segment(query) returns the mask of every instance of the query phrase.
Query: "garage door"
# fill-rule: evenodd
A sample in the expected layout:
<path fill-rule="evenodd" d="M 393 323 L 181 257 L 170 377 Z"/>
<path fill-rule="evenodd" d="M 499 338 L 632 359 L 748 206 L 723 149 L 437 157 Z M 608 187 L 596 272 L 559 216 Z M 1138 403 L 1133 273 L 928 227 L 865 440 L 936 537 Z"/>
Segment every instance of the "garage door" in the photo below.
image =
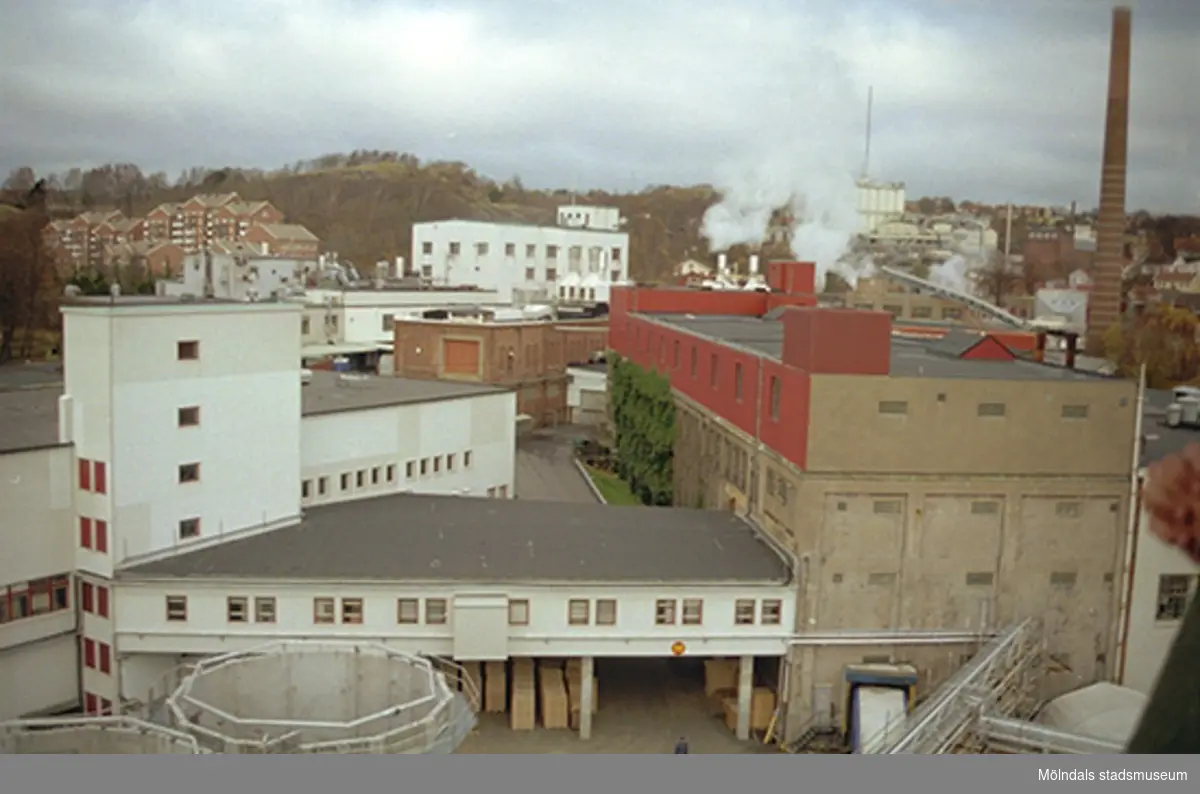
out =
<path fill-rule="evenodd" d="M 445 374 L 464 375 L 480 375 L 480 342 L 476 340 L 463 340 L 445 339 L 443 343 L 443 370 Z"/>

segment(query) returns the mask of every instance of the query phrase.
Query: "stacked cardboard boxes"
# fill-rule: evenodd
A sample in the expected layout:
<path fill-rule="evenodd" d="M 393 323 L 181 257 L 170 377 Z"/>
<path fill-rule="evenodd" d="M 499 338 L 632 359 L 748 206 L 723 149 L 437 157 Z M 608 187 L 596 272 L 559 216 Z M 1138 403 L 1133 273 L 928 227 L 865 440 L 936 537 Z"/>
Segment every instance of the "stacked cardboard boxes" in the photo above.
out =
<path fill-rule="evenodd" d="M 767 687 L 755 687 L 752 693 L 750 715 L 750 731 L 755 732 L 765 732 L 768 728 L 775 709 L 775 693 Z M 731 731 L 736 732 L 739 712 L 737 696 L 722 698 L 722 712 L 727 728 Z"/>
<path fill-rule="evenodd" d="M 705 693 L 712 708 L 712 713 L 719 717 L 725 717 L 725 701 L 733 697 L 735 712 L 739 672 L 739 664 L 738 660 L 722 659 L 709 659 L 704 662 L 705 670 Z"/>
<path fill-rule="evenodd" d="M 536 726 L 536 714 L 537 698 L 535 668 L 531 658 L 513 658 L 512 663 L 511 698 L 510 703 L 510 726 L 512 730 L 533 730 Z"/>
<path fill-rule="evenodd" d="M 481 701 L 484 697 L 482 668 L 480 662 L 462 662 L 462 671 L 460 685 L 460 689 L 467 694 L 475 710 L 479 710 L 481 706 Z"/>
<path fill-rule="evenodd" d="M 485 663 L 484 672 L 484 688 L 483 692 L 484 710 L 489 713 L 505 713 L 507 704 L 508 686 L 506 664 L 502 661 L 490 661 Z"/>
<path fill-rule="evenodd" d="M 540 702 L 543 728 L 551 729 L 565 729 L 569 727 L 569 719 L 568 698 L 563 668 L 551 662 L 542 664 L 539 669 L 540 685 Z"/>

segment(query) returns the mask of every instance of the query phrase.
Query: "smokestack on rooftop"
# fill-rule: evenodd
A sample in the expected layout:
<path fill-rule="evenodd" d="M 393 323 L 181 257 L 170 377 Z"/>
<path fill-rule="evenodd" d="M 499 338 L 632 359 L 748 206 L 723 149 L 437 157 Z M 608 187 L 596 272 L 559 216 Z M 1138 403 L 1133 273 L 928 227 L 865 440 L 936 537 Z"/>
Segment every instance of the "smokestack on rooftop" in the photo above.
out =
<path fill-rule="evenodd" d="M 1087 339 L 1087 350 L 1094 355 L 1103 355 L 1103 335 L 1109 327 L 1120 321 L 1121 288 L 1124 263 L 1124 240 L 1126 224 L 1126 198 L 1130 85 L 1132 12 L 1129 7 L 1116 7 L 1113 12 L 1108 95 L 1094 267 Z"/>

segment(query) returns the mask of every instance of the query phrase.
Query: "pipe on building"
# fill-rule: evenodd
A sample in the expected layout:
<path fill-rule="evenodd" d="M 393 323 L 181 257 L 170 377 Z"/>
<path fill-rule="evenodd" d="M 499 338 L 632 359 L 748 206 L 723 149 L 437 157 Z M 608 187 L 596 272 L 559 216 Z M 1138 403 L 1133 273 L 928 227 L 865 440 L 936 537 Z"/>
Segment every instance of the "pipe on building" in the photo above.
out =
<path fill-rule="evenodd" d="M 1076 365 L 1076 358 L 1078 337 L 1074 334 L 1068 334 L 1066 337 L 1066 357 L 1065 364 L 1067 369 L 1075 369 Z"/>
<path fill-rule="evenodd" d="M 1047 333 L 1040 331 L 1035 334 L 1035 341 L 1034 360 L 1040 363 L 1045 362 L 1045 355 L 1047 339 Z"/>
<path fill-rule="evenodd" d="M 984 639 L 992 639 L 1000 634 L 994 631 L 892 630 L 866 631 L 848 630 L 842 631 L 808 632 L 797 635 L 786 642 L 788 647 L 822 646 L 907 645 L 939 645 L 977 643 Z"/>
<path fill-rule="evenodd" d="M 1140 520 L 1141 452 L 1143 440 L 1144 410 L 1146 383 L 1146 364 L 1140 367 L 1137 397 L 1135 403 L 1135 423 L 1131 464 L 1127 527 L 1122 555 L 1122 575 L 1117 616 L 1118 630 L 1116 649 L 1117 656 L 1115 668 L 1117 683 L 1123 683 L 1127 657 L 1128 634 L 1130 622 L 1134 573 L 1136 562 L 1137 539 Z"/>

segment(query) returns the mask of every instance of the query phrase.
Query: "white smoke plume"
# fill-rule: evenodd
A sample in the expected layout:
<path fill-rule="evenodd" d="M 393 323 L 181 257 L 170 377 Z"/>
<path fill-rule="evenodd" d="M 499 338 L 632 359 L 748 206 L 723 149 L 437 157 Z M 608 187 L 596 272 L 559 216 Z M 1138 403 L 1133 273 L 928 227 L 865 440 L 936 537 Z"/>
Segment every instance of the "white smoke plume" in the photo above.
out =
<path fill-rule="evenodd" d="M 969 294 L 974 294 L 974 286 L 971 274 L 977 268 L 967 259 L 963 255 L 955 254 L 945 261 L 930 269 L 929 275 L 927 280 L 935 284 Z"/>
<path fill-rule="evenodd" d="M 866 87 L 855 84 L 843 63 L 829 51 L 797 42 L 794 52 L 800 62 L 780 78 L 786 81 L 776 94 L 780 101 L 768 108 L 747 133 L 742 150 L 724 165 L 714 183 L 723 198 L 704 215 L 702 232 L 715 252 L 739 244 L 757 245 L 764 241 L 773 210 L 790 205 L 795 221 L 791 234 L 791 248 L 799 259 L 816 263 L 818 290 L 831 270 L 854 284 L 862 274 L 861 263 L 845 256 L 861 225 L 857 209 L 857 176 L 862 164 Z"/>

